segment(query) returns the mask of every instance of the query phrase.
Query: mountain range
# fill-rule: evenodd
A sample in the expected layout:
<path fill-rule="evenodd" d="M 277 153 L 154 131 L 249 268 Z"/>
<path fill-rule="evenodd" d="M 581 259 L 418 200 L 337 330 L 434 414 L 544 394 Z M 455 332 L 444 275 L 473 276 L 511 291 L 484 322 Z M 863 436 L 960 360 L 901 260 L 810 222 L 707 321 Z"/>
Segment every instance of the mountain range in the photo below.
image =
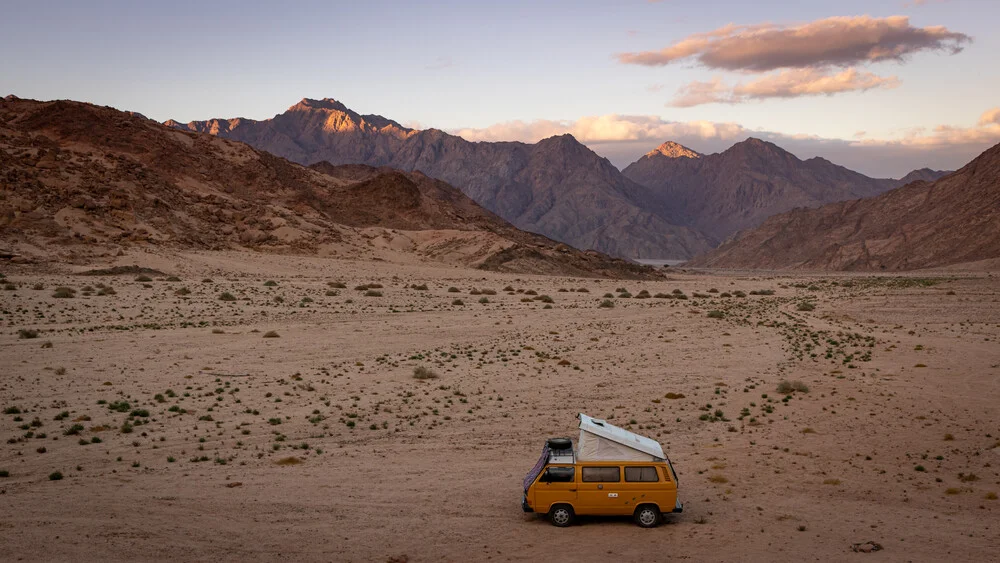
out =
<path fill-rule="evenodd" d="M 666 143 L 621 171 L 568 134 L 533 142 L 472 142 L 436 129 L 414 130 L 382 116 L 360 114 L 330 98 L 321 100 L 305 99 L 269 120 L 214 119 L 183 124 L 169 120 L 165 125 L 188 131 L 203 132 L 243 142 L 299 163 L 363 164 L 424 173 L 458 187 L 473 200 L 522 229 L 536 232 L 579 248 L 592 248 L 622 257 L 684 259 L 709 250 L 739 229 L 758 225 L 767 216 L 799 206 L 811 206 L 880 193 L 901 184 L 899 180 L 876 180 L 820 159 L 801 160 L 772 144 L 751 138 L 720 154 L 704 156 L 674 143 Z"/>
<path fill-rule="evenodd" d="M 830 202 L 874 196 L 901 185 L 909 179 L 935 179 L 946 173 L 926 169 L 913 172 L 903 180 L 871 178 L 818 157 L 802 160 L 772 143 L 753 138 L 749 138 L 720 153 L 702 155 L 675 143 L 665 143 L 625 168 L 623 175 L 648 189 L 644 207 L 674 223 L 690 227 L 720 241 L 741 230 L 757 226 L 769 216 L 799 207 L 816 207 Z"/>
<path fill-rule="evenodd" d="M 875 197 L 829 204 L 813 209 L 798 209 L 770 217 L 758 228 L 742 232 L 716 249 L 691 261 L 692 266 L 727 268 L 847 270 L 864 271 L 905 270 L 946 266 L 1000 258 L 1000 145 L 996 145 L 956 172 L 930 182 L 919 180 Z"/>
<path fill-rule="evenodd" d="M 709 249 L 716 243 L 695 230 L 674 225 L 641 207 L 642 187 L 626 179 L 612 164 L 566 134 L 533 144 L 516 142 L 474 143 L 436 129 L 412 130 L 380 116 L 358 114 L 337 101 L 305 99 L 270 120 L 220 119 L 182 124 L 170 120 L 164 124 L 187 131 L 203 132 L 239 141 L 299 163 L 363 164 L 409 171 L 417 170 L 460 188 L 467 196 L 522 229 L 543 234 L 579 248 L 590 248 L 624 257 L 692 256 Z"/>
<path fill-rule="evenodd" d="M 500 271 L 607 277 L 653 277 L 652 269 L 594 252 L 583 252 L 537 234 L 521 231 L 446 183 L 419 173 L 364 166 L 335 166 L 326 162 L 311 169 L 221 136 L 172 129 L 138 114 L 72 101 L 41 102 L 7 96 L 0 103 L 0 243 L 22 256 L 71 261 L 107 255 L 128 246 L 150 246 L 181 249 L 248 249 L 275 252 L 309 253 L 350 258 L 396 257 L 402 259 L 428 259 Z"/>

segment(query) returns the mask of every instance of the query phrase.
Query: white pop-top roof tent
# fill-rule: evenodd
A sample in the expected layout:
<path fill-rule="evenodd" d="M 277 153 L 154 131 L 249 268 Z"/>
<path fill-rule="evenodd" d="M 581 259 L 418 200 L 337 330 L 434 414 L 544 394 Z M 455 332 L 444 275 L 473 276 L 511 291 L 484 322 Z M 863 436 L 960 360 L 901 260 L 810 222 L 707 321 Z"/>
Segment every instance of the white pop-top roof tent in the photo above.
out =
<path fill-rule="evenodd" d="M 612 425 L 604 420 L 592 418 L 580 412 L 580 434 L 576 455 L 578 461 L 654 461 L 667 459 L 660 444 L 656 441 Z"/>

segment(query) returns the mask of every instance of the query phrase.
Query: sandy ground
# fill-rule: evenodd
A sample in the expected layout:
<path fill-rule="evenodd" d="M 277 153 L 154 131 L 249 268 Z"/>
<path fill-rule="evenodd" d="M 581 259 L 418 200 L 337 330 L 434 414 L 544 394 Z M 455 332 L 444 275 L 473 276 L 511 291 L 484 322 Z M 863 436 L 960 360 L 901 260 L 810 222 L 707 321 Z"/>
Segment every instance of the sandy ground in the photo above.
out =
<path fill-rule="evenodd" d="M 502 275 L 457 268 L 242 254 L 193 253 L 120 257 L 180 278 L 137 281 L 135 275 L 93 277 L 5 268 L 0 293 L 0 472 L 0 542 L 4 560 L 49 561 L 246 560 L 343 561 L 589 560 L 796 561 L 997 561 L 1000 543 L 1000 278 L 986 273 L 936 273 L 932 284 L 913 278 L 674 274 L 671 280 L 644 283 Z M 536 460 L 545 437 L 576 434 L 576 414 L 581 411 L 660 439 L 678 471 L 685 512 L 652 531 L 638 528 L 628 519 L 589 519 L 562 530 L 520 510 L 520 480 Z M 851 544 L 872 540 L 885 548 L 876 554 L 852 553 Z M 635 298 L 643 288 L 654 294 L 681 290 L 689 299 Z M 801 381 L 809 392 L 778 393 L 781 380 Z M 415 366 L 429 367 L 440 377 L 420 381 L 412 376 Z M 73 298 L 52 297 L 59 285 L 77 290 Z M 373 282 L 381 297 L 353 288 Z M 37 329 L 37 338 L 21 338 L 20 329 Z M 114 295 L 98 295 L 99 283 L 113 288 Z M 614 307 L 599 307 L 608 292 Z"/>

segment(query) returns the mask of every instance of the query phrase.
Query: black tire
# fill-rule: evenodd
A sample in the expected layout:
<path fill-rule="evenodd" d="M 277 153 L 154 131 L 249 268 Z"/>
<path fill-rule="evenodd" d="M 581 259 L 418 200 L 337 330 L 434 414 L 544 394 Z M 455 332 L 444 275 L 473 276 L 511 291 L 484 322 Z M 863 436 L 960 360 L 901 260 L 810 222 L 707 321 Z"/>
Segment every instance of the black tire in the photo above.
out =
<path fill-rule="evenodd" d="M 567 527 L 572 525 L 575 520 L 575 514 L 573 509 L 570 505 L 564 504 L 558 504 L 551 507 L 548 516 L 550 523 L 558 527 Z"/>
<path fill-rule="evenodd" d="M 572 444 L 571 440 L 568 438 L 551 438 L 547 440 L 548 447 L 553 450 L 559 450 L 570 449 Z"/>
<path fill-rule="evenodd" d="M 637 525 L 644 528 L 655 528 L 660 522 L 662 517 L 659 509 L 656 505 L 648 504 L 638 506 L 634 513 L 634 520 Z"/>

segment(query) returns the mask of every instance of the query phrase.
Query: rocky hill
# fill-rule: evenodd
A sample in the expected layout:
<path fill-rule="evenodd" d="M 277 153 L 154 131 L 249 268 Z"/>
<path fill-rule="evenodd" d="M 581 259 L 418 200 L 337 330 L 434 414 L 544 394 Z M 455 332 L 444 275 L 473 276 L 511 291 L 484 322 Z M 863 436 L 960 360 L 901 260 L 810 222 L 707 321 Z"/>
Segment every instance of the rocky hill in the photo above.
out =
<path fill-rule="evenodd" d="M 814 209 L 798 209 L 769 218 L 758 228 L 742 232 L 716 249 L 689 262 L 691 266 L 729 268 L 787 268 L 873 271 L 918 269 L 1000 258 L 1000 144 L 988 150 L 961 169 L 932 182 L 917 181 L 875 197 L 830 204 Z"/>
<path fill-rule="evenodd" d="M 359 168 L 320 170 L 306 168 L 250 146 L 218 136 L 169 128 L 136 114 L 70 101 L 40 102 L 9 97 L 0 102 L 0 246 L 33 259 L 75 261 L 108 255 L 131 245 L 185 249 L 249 248 L 262 251 L 312 253 L 345 257 L 406 256 L 509 271 L 616 277 L 652 277 L 649 269 L 593 252 L 585 253 L 537 235 L 520 231 L 449 185 L 417 173 Z M 380 130 L 394 129 L 393 123 L 363 116 L 366 124 Z"/>
<path fill-rule="evenodd" d="M 831 202 L 873 196 L 902 184 L 897 180 L 871 178 L 818 157 L 803 161 L 774 144 L 754 138 L 749 138 L 720 153 L 702 155 L 674 143 L 667 143 L 642 157 L 623 171 L 625 176 L 648 189 L 644 207 L 674 223 L 691 227 L 721 241 L 737 231 L 756 226 L 772 215 L 798 207 L 814 207 Z"/>
<path fill-rule="evenodd" d="M 676 225 L 662 215 L 645 208 L 644 189 L 623 176 L 612 164 L 566 134 L 531 144 L 515 142 L 471 142 L 436 129 L 412 130 L 380 116 L 360 115 L 334 100 L 304 100 L 271 119 L 258 121 L 242 119 L 213 120 L 180 124 L 171 121 L 166 124 L 183 130 L 205 132 L 238 141 L 306 165 L 324 161 L 334 164 L 362 164 L 420 172 L 454 185 L 478 203 L 524 230 L 540 233 L 579 248 L 591 248 L 623 257 L 685 258 L 712 248 L 715 241 L 692 228 Z"/>

